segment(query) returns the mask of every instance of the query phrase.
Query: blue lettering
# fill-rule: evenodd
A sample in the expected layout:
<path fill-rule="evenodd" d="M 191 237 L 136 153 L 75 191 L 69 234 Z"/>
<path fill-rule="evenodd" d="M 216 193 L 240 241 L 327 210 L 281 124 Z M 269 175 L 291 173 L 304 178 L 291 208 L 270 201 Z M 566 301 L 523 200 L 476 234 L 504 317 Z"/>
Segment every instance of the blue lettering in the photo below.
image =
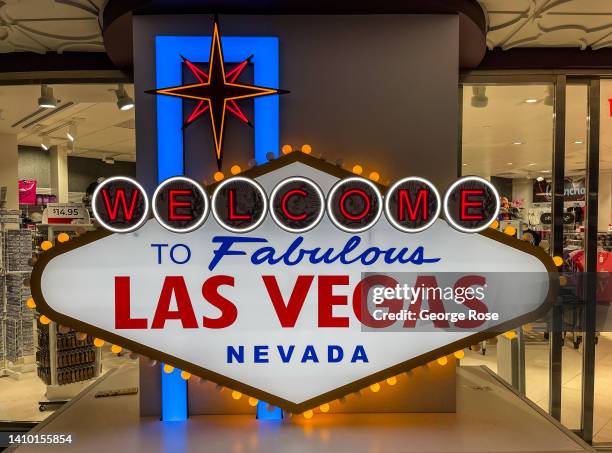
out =
<path fill-rule="evenodd" d="M 381 249 L 377 247 L 370 247 L 360 252 L 355 251 L 361 243 L 361 237 L 353 236 L 348 239 L 340 251 L 336 251 L 332 246 L 323 250 L 319 247 L 309 249 L 301 248 L 304 241 L 303 236 L 297 236 L 285 251 L 277 252 L 273 246 L 269 245 L 255 249 L 250 255 L 251 264 L 258 265 L 265 264 L 274 265 L 282 262 L 288 266 L 293 266 L 307 260 L 312 264 L 324 263 L 329 264 L 338 263 L 346 265 L 360 263 L 367 266 L 374 264 L 382 258 L 386 264 L 410 264 L 419 265 L 439 262 L 442 258 L 426 258 L 424 246 L 419 246 L 412 250 L 406 247 L 399 249 L 392 247 L 388 249 Z M 234 243 L 268 243 L 268 239 L 255 237 L 214 236 L 211 242 L 221 244 L 213 252 L 213 258 L 208 267 L 211 272 L 225 256 L 240 256 L 247 255 L 247 251 L 231 249 Z M 151 246 L 158 246 L 158 261 L 161 260 L 161 244 L 154 244 Z"/>
<path fill-rule="evenodd" d="M 167 244 L 151 244 L 151 247 L 157 247 L 157 264 L 162 264 L 162 247 L 166 247 L 169 245 Z"/>
<path fill-rule="evenodd" d="M 344 353 L 342 347 L 337 345 L 329 345 L 328 348 L 328 362 L 331 363 L 337 363 L 341 362 L 344 356 Z"/>
<path fill-rule="evenodd" d="M 268 348 L 270 348 L 266 345 L 258 345 L 254 346 L 254 362 L 257 363 L 267 363 L 269 362 L 268 353 Z"/>
<path fill-rule="evenodd" d="M 240 363 L 244 363 L 244 346 L 240 346 L 238 347 L 238 351 L 232 346 L 228 346 L 227 349 L 227 363 L 233 363 L 234 358 L 235 359 Z"/>
<path fill-rule="evenodd" d="M 307 345 L 304 351 L 303 358 L 302 356 L 301 363 L 306 363 L 307 361 L 311 361 L 318 364 L 319 360 L 317 356 L 313 345 Z"/>
<path fill-rule="evenodd" d="M 351 359 L 351 363 L 354 363 L 358 361 L 361 361 L 365 363 L 368 363 L 369 361 L 363 345 L 356 345 L 355 350 Z"/>
<path fill-rule="evenodd" d="M 184 264 L 189 261 L 191 256 L 191 252 L 188 246 L 184 244 L 176 244 L 170 248 L 170 257 L 172 261 L 176 264 Z M 179 247 L 180 247 L 184 249 L 186 253 L 184 254 L 186 255 L 184 260 L 180 261 L 176 258 L 175 257 L 175 250 Z"/>
<path fill-rule="evenodd" d="M 278 345 L 277 348 L 279 352 L 279 354 L 283 363 L 289 363 L 290 360 L 292 356 L 293 352 L 295 348 L 295 345 L 290 345 L 287 352 L 286 353 L 282 345 Z"/>
<path fill-rule="evenodd" d="M 234 243 L 256 243 L 267 242 L 267 240 L 262 238 L 236 237 L 234 236 L 214 236 L 211 243 L 220 243 L 219 248 L 213 251 L 214 255 L 213 258 L 208 267 L 211 272 L 214 269 L 224 256 L 235 256 L 246 255 L 246 251 L 241 251 L 229 250 Z"/>

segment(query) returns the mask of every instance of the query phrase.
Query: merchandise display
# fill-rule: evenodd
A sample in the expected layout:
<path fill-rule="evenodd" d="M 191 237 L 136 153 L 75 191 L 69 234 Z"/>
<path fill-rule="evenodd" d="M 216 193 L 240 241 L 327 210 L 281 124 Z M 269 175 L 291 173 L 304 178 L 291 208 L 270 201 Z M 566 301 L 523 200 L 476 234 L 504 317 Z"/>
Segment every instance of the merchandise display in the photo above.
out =
<path fill-rule="evenodd" d="M 0 215 L 2 262 L 1 282 L 2 310 L 0 333 L 0 360 L 4 360 L 4 366 L 0 368 L 8 369 L 24 363 L 30 363 L 34 353 L 34 312 L 26 306 L 26 302 L 30 296 L 30 290 L 24 284 L 24 280 L 29 278 L 31 270 L 30 261 L 32 254 L 32 232 L 24 229 L 7 229 L 6 224 L 19 224 L 21 213 L 16 211 L 2 211 Z"/>
<path fill-rule="evenodd" d="M 48 329 L 56 327 L 38 323 L 38 348 L 36 354 L 36 358 L 38 366 L 38 376 L 47 385 L 63 385 L 87 380 L 96 376 L 96 351 L 92 336 L 80 337 L 73 330 L 66 333 L 56 333 L 56 347 L 54 355 L 50 347 L 52 339 Z M 56 379 L 53 375 L 55 368 Z M 55 366 L 51 366 L 55 359 Z"/>

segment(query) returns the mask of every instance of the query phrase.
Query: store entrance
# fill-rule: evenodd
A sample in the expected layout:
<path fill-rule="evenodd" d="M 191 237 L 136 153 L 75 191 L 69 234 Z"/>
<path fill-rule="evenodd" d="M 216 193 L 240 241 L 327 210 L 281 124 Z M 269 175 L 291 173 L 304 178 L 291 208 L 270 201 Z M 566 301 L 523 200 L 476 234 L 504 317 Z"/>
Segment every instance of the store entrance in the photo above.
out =
<path fill-rule="evenodd" d="M 511 385 L 569 428 L 581 434 L 586 441 L 612 442 L 612 400 L 608 397 L 596 398 L 598 409 L 593 413 L 593 395 L 606 390 L 605 379 L 612 379 L 612 369 L 597 365 L 612 352 L 612 336 L 605 326 L 610 299 L 605 289 L 608 255 L 612 250 L 610 180 L 612 172 L 612 136 L 606 132 L 612 128 L 606 99 L 612 95 L 610 82 L 596 79 L 573 79 L 562 76 L 540 77 L 529 83 L 512 83 L 512 77 L 473 76 L 462 87 L 462 175 L 482 175 L 496 186 L 501 196 L 502 210 L 496 226 L 499 230 L 535 245 L 560 260 L 564 287 L 555 307 L 546 317 L 471 348 L 461 365 L 483 364 L 495 371 Z M 593 296 L 588 288 L 599 286 L 598 296 Z M 595 328 L 595 311 L 599 317 Z"/>
<path fill-rule="evenodd" d="M 0 421 L 3 429 L 17 430 L 28 429 L 32 423 L 43 420 L 110 369 L 124 363 L 136 361 L 91 336 L 58 324 L 39 314 L 30 296 L 29 277 L 37 254 L 95 228 L 91 220 L 90 201 L 94 189 L 101 179 L 117 175 L 135 176 L 135 143 L 133 86 L 119 83 L 96 83 L 92 84 L 9 85 L 1 86 L 0 137 L 0 298 Z M 65 284 L 67 297 L 76 304 L 85 302 L 70 294 L 70 283 L 68 279 Z"/>

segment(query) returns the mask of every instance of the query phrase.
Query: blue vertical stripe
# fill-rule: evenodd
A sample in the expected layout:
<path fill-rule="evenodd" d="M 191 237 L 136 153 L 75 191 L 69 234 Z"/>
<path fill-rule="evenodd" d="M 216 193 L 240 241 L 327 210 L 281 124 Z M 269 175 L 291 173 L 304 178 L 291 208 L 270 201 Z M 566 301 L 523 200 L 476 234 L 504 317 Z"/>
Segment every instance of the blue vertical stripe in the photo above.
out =
<path fill-rule="evenodd" d="M 184 156 L 182 132 L 182 99 L 166 96 L 157 96 L 157 141 L 158 183 L 170 177 L 184 174 Z M 182 85 L 182 55 L 193 62 L 207 62 L 210 56 L 211 36 L 156 36 L 156 88 Z M 277 37 L 221 37 L 225 62 L 241 62 L 253 54 L 254 76 L 254 84 L 271 88 L 279 88 L 279 46 Z M 255 159 L 257 163 L 265 163 L 268 151 L 278 155 L 279 149 L 279 103 L 278 96 L 271 96 L 254 100 Z M 164 373 L 162 363 L 162 421 L 182 421 L 188 418 L 187 397 L 187 382 L 180 377 L 180 371 L 175 369 L 172 373 Z M 277 409 L 265 412 L 275 414 Z M 258 404 L 258 419 L 260 409 Z"/>

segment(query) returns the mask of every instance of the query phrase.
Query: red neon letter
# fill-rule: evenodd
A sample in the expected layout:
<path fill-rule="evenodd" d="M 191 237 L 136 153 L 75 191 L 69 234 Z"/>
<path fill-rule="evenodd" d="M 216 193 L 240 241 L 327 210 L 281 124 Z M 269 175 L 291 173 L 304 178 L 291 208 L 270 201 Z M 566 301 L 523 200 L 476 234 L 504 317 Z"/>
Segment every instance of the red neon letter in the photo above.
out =
<path fill-rule="evenodd" d="M 481 189 L 473 190 L 469 190 L 461 190 L 461 201 L 460 205 L 461 211 L 460 219 L 463 221 L 472 220 L 484 220 L 484 216 L 482 210 L 479 211 L 479 214 L 470 214 L 468 211 L 469 208 L 481 208 L 483 207 L 483 201 L 478 202 L 470 201 L 468 197 L 474 195 L 483 196 L 485 192 Z"/>
<path fill-rule="evenodd" d="M 285 304 L 276 280 L 275 276 L 268 275 L 262 277 L 263 280 L 280 323 L 283 328 L 290 327 L 294 327 L 302 308 L 312 282 L 315 277 L 311 275 L 301 275 L 297 277 L 296 283 L 289 298 L 289 301 Z"/>
<path fill-rule="evenodd" d="M 344 193 L 341 198 L 339 204 L 340 210 L 343 216 L 349 220 L 357 221 L 362 219 L 368 214 L 371 205 L 370 200 L 366 192 L 360 189 L 351 189 Z M 346 199 L 354 194 L 364 199 L 365 204 L 364 208 L 360 214 L 354 215 L 351 214 L 346 210 L 345 205 Z"/>
<path fill-rule="evenodd" d="M 349 317 L 334 317 L 332 308 L 336 305 L 347 305 L 347 296 L 343 295 L 333 295 L 333 287 L 337 285 L 349 285 L 349 275 L 332 275 L 328 276 L 318 276 L 318 327 L 349 327 Z"/>
<path fill-rule="evenodd" d="M 175 196 L 192 196 L 193 192 L 190 190 L 184 190 L 170 189 L 168 195 L 168 214 L 169 220 L 173 221 L 184 220 L 192 220 L 194 216 L 190 215 L 181 215 L 176 213 L 176 208 L 185 207 L 190 207 L 191 203 L 189 202 L 176 200 Z"/>
<path fill-rule="evenodd" d="M 147 329 L 147 320 L 140 318 L 131 318 L 130 313 L 130 277 L 126 276 L 117 276 L 115 279 L 115 329 Z"/>
<path fill-rule="evenodd" d="M 156 329 L 164 328 L 165 321 L 171 319 L 180 319 L 182 324 L 183 328 L 197 328 L 198 324 L 193 309 L 192 305 L 183 276 L 167 276 L 164 281 L 157 307 L 151 327 L 151 328 Z M 170 302 L 174 294 L 177 306 L 177 311 L 170 311 Z"/>
<path fill-rule="evenodd" d="M 217 318 L 213 318 L 203 317 L 203 327 L 219 329 L 227 327 L 234 323 L 238 315 L 236 306 L 229 300 L 219 294 L 218 289 L 222 285 L 234 286 L 234 278 L 226 275 L 219 275 L 208 278 L 204 283 L 202 287 L 202 293 L 205 299 L 221 311 L 221 316 Z"/>
<path fill-rule="evenodd" d="M 118 213 L 119 203 L 121 203 L 125 221 L 131 221 L 139 193 L 139 189 L 133 189 L 131 195 L 130 207 L 128 211 L 126 197 L 124 188 L 117 188 L 115 197 L 113 201 L 113 207 L 111 208 L 111 203 L 109 194 L 107 188 L 102 188 L 102 193 L 107 213 L 111 221 L 115 221 Z"/>
<path fill-rule="evenodd" d="M 235 212 L 235 190 L 230 188 L 228 196 L 229 197 L 228 216 L 229 220 L 250 220 L 252 216 L 248 215 L 240 215 Z"/>
<path fill-rule="evenodd" d="M 303 220 L 308 216 L 304 213 L 298 215 L 292 214 L 288 209 L 286 205 L 288 200 L 292 196 L 296 195 L 300 195 L 306 198 L 307 194 L 303 189 L 294 189 L 287 192 L 283 197 L 281 201 L 281 208 L 284 214 L 288 219 L 296 221 Z"/>
<path fill-rule="evenodd" d="M 421 204 L 422 204 L 422 220 L 427 220 L 428 215 L 427 206 L 427 190 L 423 189 L 419 189 L 414 209 L 411 203 L 408 189 L 401 189 L 397 192 L 399 193 L 398 208 L 398 217 L 400 221 L 404 221 L 406 219 L 406 215 L 404 206 L 406 205 L 410 221 L 415 221 L 417 218 L 417 213 Z"/>

